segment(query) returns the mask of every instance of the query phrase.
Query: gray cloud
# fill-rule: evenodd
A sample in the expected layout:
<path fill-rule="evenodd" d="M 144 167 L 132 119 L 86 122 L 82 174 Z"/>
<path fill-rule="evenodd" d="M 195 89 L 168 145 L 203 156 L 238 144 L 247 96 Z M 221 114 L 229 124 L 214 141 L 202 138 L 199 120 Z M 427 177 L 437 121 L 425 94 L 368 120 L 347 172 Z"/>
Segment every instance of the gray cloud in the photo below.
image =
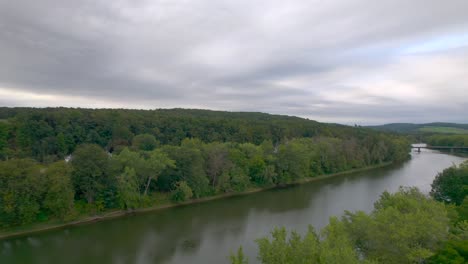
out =
<path fill-rule="evenodd" d="M 0 106 L 66 106 L 151 108 L 166 107 L 191 107 L 227 110 L 258 111 L 302 116 L 328 122 L 365 123 L 447 121 L 468 122 L 464 114 L 468 101 L 468 18 L 468 2 L 464 0 L 441 1 L 437 0 L 389 1 L 356 0 L 338 1 L 214 1 L 202 0 L 132 1 L 128 0 L 106 1 L 102 0 L 66 1 L 51 0 L 31 1 L 0 1 Z"/>

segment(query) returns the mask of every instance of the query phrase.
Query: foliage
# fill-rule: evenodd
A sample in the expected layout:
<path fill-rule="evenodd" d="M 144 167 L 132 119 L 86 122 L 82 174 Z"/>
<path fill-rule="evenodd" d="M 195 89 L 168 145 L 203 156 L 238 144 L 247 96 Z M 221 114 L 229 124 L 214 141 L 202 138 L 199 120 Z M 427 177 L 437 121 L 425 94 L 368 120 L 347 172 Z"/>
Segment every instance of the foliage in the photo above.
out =
<path fill-rule="evenodd" d="M 357 214 L 347 213 L 344 220 L 353 240 L 358 245 L 361 252 L 370 259 L 381 261 L 385 263 L 399 263 L 418 262 L 432 255 L 432 253 L 437 247 L 437 242 L 445 240 L 448 236 L 448 231 L 449 221 L 446 210 L 443 204 L 438 203 L 422 194 L 415 188 L 402 188 L 396 193 L 392 194 L 384 192 L 374 206 L 374 211 L 368 216 L 362 213 Z"/>
<path fill-rule="evenodd" d="M 148 111 L 140 110 L 105 109 L 100 110 L 56 108 L 35 109 L 29 108 L 0 108 L 0 160 L 5 169 L 0 172 L 1 225 L 19 225 L 54 218 L 71 218 L 79 214 L 90 214 L 113 208 L 131 209 L 154 204 L 155 194 L 160 194 L 166 197 L 172 195 L 176 201 L 229 192 L 242 192 L 253 186 L 262 187 L 293 183 L 301 179 L 389 162 L 405 160 L 408 156 L 408 142 L 402 137 L 373 131 L 365 128 L 320 123 L 300 118 L 256 113 L 235 113 L 181 109 Z"/>
<path fill-rule="evenodd" d="M 465 135 L 434 135 L 427 138 L 427 142 L 429 145 L 436 146 L 441 146 L 462 147 L 468 147 L 468 135 L 464 134 Z"/>
<path fill-rule="evenodd" d="M 172 193 L 171 199 L 175 202 L 180 202 L 185 201 L 191 198 L 192 198 L 193 194 L 191 189 L 187 183 L 188 182 L 182 181 L 175 183 L 175 188 L 173 192 Z"/>
<path fill-rule="evenodd" d="M 219 181 L 218 188 L 221 192 L 240 192 L 244 191 L 249 187 L 250 183 L 249 178 L 245 172 L 240 168 L 236 166 L 233 166 L 227 171 L 222 174 Z"/>
<path fill-rule="evenodd" d="M 11 226 L 32 223 L 37 221 L 46 220 L 50 217 L 63 218 L 69 213 L 73 206 L 73 190 L 70 180 L 70 170 L 69 166 L 62 162 L 52 164 L 47 167 L 42 166 L 32 160 L 24 159 L 17 159 L 0 162 L 0 226 Z"/>
<path fill-rule="evenodd" d="M 354 127 L 332 124 L 323 124 L 310 120 L 294 117 L 256 113 L 239 113 L 199 110 L 177 109 L 163 110 L 87 109 L 56 108 L 0 108 L 1 124 L 7 124 L 9 129 L 7 147 L 15 158 L 30 157 L 40 161 L 47 157 L 58 159 L 73 152 L 80 144 L 94 144 L 104 147 L 107 151 L 114 152 L 132 144 L 135 149 L 152 150 L 154 146 L 153 137 L 163 145 L 179 145 L 186 138 L 196 138 L 206 143 L 218 142 L 250 143 L 258 145 L 265 141 L 269 141 L 275 145 L 286 140 L 303 137 L 309 137 L 355 138 L 360 142 L 381 134 L 366 128 Z"/>
<path fill-rule="evenodd" d="M 248 261 L 243 252 L 242 247 L 239 247 L 238 251 L 237 251 L 236 255 L 232 254 L 231 255 L 229 258 L 232 264 L 248 264 Z"/>
<path fill-rule="evenodd" d="M 460 221 L 467 220 L 468 222 L 468 196 L 465 196 L 462 203 L 461 203 L 456 209 L 458 213 L 459 219 Z"/>
<path fill-rule="evenodd" d="M 296 232 L 294 230 L 289 237 L 285 228 L 276 228 L 271 233 L 271 241 L 269 237 L 260 238 L 256 241 L 259 248 L 259 254 L 258 259 L 263 263 L 293 263 L 314 262 L 318 262 L 320 255 L 320 243 L 317 235 L 311 227 L 303 238 Z"/>
<path fill-rule="evenodd" d="M 77 197 L 86 199 L 88 203 L 94 202 L 99 195 L 104 195 L 104 192 L 110 183 L 107 172 L 109 165 L 109 158 L 107 153 L 97 145 L 85 144 L 77 148 L 73 155 L 72 163 L 73 169 L 72 178 Z"/>
<path fill-rule="evenodd" d="M 1 160 L 7 157 L 8 137 L 8 128 L 7 123 L 3 122 L 2 123 L 0 119 L 0 160 Z"/>
<path fill-rule="evenodd" d="M 117 176 L 117 189 L 119 200 L 119 204 L 121 208 L 126 209 L 133 209 L 138 207 L 140 202 L 140 196 L 138 182 L 134 168 L 125 167 L 124 172 Z"/>
<path fill-rule="evenodd" d="M 419 128 L 419 131 L 427 133 L 431 133 L 450 134 L 468 134 L 468 129 L 464 129 L 455 127 L 451 127 L 435 126 L 426 126 Z"/>
<path fill-rule="evenodd" d="M 452 264 L 462 264 L 467 263 L 468 257 L 468 240 L 463 240 L 461 241 L 448 241 L 442 248 L 437 251 L 435 255 L 429 258 L 427 262 L 429 264 L 437 264 L 441 263 Z"/>
<path fill-rule="evenodd" d="M 136 135 L 132 140 L 132 147 L 138 150 L 149 151 L 151 151 L 155 149 L 159 144 L 155 137 L 153 135 L 149 134 L 139 134 L 141 135 Z"/>
<path fill-rule="evenodd" d="M 277 228 L 272 231 L 271 235 L 271 239 L 267 237 L 261 238 L 256 241 L 259 248 L 259 252 L 258 259 L 263 263 L 275 264 L 292 263 L 290 264 L 303 263 L 360 263 L 359 259 L 350 241 L 346 235 L 343 224 L 336 219 L 332 217 L 330 225 L 324 229 L 321 236 L 317 235 L 313 228 L 309 227 L 308 231 L 303 237 L 293 230 L 288 237 L 286 228 Z"/>
<path fill-rule="evenodd" d="M 40 197 L 43 192 L 43 186 L 38 175 L 40 172 L 39 165 L 31 160 L 24 159 L 20 160 L 16 160 L 0 162 L 0 220 L 2 225 L 6 226 L 30 223 L 35 221 L 40 211 Z"/>
<path fill-rule="evenodd" d="M 342 219 L 332 217 L 328 225 L 318 235 L 311 227 L 303 237 L 294 231 L 288 236 L 285 228 L 274 229 L 271 234 L 271 238 L 266 237 L 256 240 L 259 248 L 258 259 L 263 263 L 401 263 L 422 263 L 429 258 L 440 248 L 439 244 L 449 237 L 448 229 L 450 224 L 444 204 L 435 201 L 421 193 L 415 188 L 402 188 L 394 194 L 384 192 L 374 206 L 374 210 L 369 214 L 362 212 L 351 213 L 347 211 Z M 461 255 L 466 253 L 466 247 L 461 243 L 456 242 L 450 245 Z M 441 259 L 447 250 L 439 254 Z"/>
<path fill-rule="evenodd" d="M 144 194 L 147 195 L 152 180 L 158 179 L 156 178 L 167 168 L 174 168 L 175 166 L 175 161 L 169 158 L 168 155 L 160 150 L 155 150 L 150 153 L 148 160 L 147 158 L 148 169 L 149 168 L 148 174 L 149 172 L 148 179 L 148 180 L 146 184 Z"/>
<path fill-rule="evenodd" d="M 458 166 L 453 166 L 444 170 L 443 172 L 438 174 L 432 184 L 431 196 L 436 200 L 448 203 L 453 203 L 459 206 L 463 201 L 463 200 L 468 194 L 468 161 Z"/>
<path fill-rule="evenodd" d="M 451 208 L 455 207 L 451 217 L 454 224 L 450 229 L 450 234 L 449 238 L 444 244 L 436 253 L 435 255 L 428 259 L 428 263 L 451 263 L 455 264 L 460 263 L 467 263 L 468 259 L 468 187 L 467 181 L 468 173 L 468 163 L 466 162 L 458 166 L 453 166 L 445 170 L 436 177 L 432 184 L 431 194 L 434 198 L 447 204 Z"/>
<path fill-rule="evenodd" d="M 447 134 L 462 134 L 468 132 L 468 124 L 446 123 L 442 123 L 437 123 L 416 124 L 408 123 L 394 123 L 377 126 L 373 126 L 369 127 L 381 131 L 385 131 L 401 133 L 408 134 L 419 134 L 423 133 L 432 134 L 436 133 Z"/>
<path fill-rule="evenodd" d="M 308 175 L 308 169 L 307 150 L 303 145 L 296 141 L 292 141 L 287 143 L 280 146 L 278 152 L 277 166 L 278 176 L 277 183 L 281 184 L 294 182 Z"/>
<path fill-rule="evenodd" d="M 47 214 L 63 219 L 67 217 L 68 213 L 73 209 L 74 201 L 74 190 L 71 181 L 71 167 L 63 161 L 49 165 L 47 169 L 46 167 L 44 174 L 45 179 L 45 195 L 42 203 L 45 210 L 47 210 Z"/>

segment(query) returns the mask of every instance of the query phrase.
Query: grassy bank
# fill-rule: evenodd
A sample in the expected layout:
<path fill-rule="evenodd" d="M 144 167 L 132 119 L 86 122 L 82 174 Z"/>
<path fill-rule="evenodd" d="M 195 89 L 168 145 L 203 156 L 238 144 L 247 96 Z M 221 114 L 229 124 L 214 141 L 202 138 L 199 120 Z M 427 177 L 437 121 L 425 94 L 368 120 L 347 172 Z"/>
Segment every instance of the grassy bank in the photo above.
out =
<path fill-rule="evenodd" d="M 199 203 L 231 197 L 250 194 L 267 190 L 278 188 L 278 186 L 270 186 L 272 187 L 258 188 L 252 188 L 243 192 L 222 194 L 198 199 L 194 199 L 179 203 L 172 203 L 167 199 L 161 199 L 159 203 L 154 206 L 130 210 L 117 210 L 107 211 L 94 216 L 84 216 L 72 221 L 65 222 L 57 220 L 48 222 L 6 229 L 0 231 L 0 239 L 3 239 L 28 235 L 76 225 L 88 224 L 109 219 L 147 212 L 161 210 L 181 206 L 186 206 L 192 204 Z M 337 173 L 318 176 L 304 179 L 288 184 L 289 185 L 303 184 L 338 176 L 380 168 L 388 166 L 392 164 L 391 162 L 373 166 L 345 171 Z"/>

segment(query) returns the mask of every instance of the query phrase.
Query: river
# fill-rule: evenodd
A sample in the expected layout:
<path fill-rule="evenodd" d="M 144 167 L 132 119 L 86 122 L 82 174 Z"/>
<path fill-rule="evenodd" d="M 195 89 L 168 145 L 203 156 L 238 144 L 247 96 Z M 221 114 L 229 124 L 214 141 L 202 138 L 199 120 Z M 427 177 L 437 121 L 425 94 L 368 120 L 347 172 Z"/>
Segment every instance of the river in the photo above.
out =
<path fill-rule="evenodd" d="M 359 210 L 370 211 L 383 190 L 394 191 L 400 186 L 415 186 L 428 194 L 430 185 L 436 174 L 445 168 L 463 162 L 463 158 L 424 149 L 421 153 L 413 153 L 411 160 L 403 164 L 357 173 L 339 176 L 302 185 L 262 192 L 244 196 L 240 196 L 148 213 L 42 233 L 25 237 L 0 241 L 0 263 L 22 264 L 33 263 L 83 263 L 87 264 L 108 263 L 140 263 L 228 263 L 227 255 L 242 245 L 246 254 L 250 257 L 250 263 L 255 263 L 256 250 L 255 239 L 267 235 L 273 227 L 282 226 L 304 232 L 309 224 L 319 229 L 326 225 L 330 216 L 339 216 L 346 210 L 354 211 Z"/>

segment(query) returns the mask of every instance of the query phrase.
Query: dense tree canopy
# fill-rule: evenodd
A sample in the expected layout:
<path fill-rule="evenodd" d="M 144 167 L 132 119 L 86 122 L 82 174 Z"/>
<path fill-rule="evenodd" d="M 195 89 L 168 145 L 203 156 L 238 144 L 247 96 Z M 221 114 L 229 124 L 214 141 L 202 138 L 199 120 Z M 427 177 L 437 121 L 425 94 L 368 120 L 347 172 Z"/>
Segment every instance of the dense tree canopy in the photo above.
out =
<path fill-rule="evenodd" d="M 73 199 L 74 193 L 70 177 L 70 167 L 64 162 L 53 163 L 45 167 L 30 159 L 17 159 L 6 161 L 0 161 L 0 226 L 11 226 L 31 223 L 38 221 L 47 220 L 48 216 L 60 218 L 66 217 L 72 209 L 74 201 Z"/>
<path fill-rule="evenodd" d="M 260 113 L 234 113 L 198 110 L 100 110 L 53 108 L 40 109 L 22 108 L 0 108 L 0 157 L 2 169 L 0 173 L 1 225 L 10 226 L 68 216 L 85 215 L 113 208 L 132 209 L 152 205 L 162 200 L 184 201 L 188 199 L 232 192 L 240 192 L 253 188 L 283 185 L 324 174 L 329 174 L 408 159 L 409 143 L 402 137 L 378 132 L 363 128 L 321 123 L 294 117 L 269 115 Z"/>
<path fill-rule="evenodd" d="M 377 140 L 379 133 L 366 128 L 354 127 L 332 124 L 324 124 L 309 120 L 295 117 L 265 114 L 261 113 L 243 113 L 180 109 L 164 110 L 83 109 L 61 108 L 0 108 L 0 152 L 7 131 L 7 148 L 14 157 L 32 157 L 40 161 L 55 160 L 73 152 L 77 146 L 86 143 L 99 145 L 111 152 L 130 145 L 142 150 L 153 150 L 158 144 L 167 145 L 178 145 L 186 138 L 196 138 L 206 143 L 211 142 L 228 142 L 260 144 L 266 140 L 270 140 L 275 145 L 288 139 L 304 137 L 323 137 L 354 138 L 359 141 L 366 140 Z"/>
<path fill-rule="evenodd" d="M 86 199 L 89 204 L 95 201 L 97 197 L 105 195 L 109 190 L 112 185 L 112 181 L 109 176 L 109 158 L 107 153 L 97 145 L 86 144 L 78 147 L 73 154 L 72 162 L 73 168 L 72 180 L 78 197 Z"/>
<path fill-rule="evenodd" d="M 294 231 L 289 235 L 284 228 L 276 229 L 271 233 L 271 237 L 265 237 L 257 240 L 259 250 L 258 259 L 263 263 L 384 263 L 421 263 L 433 256 L 440 247 L 440 243 L 446 240 L 449 236 L 450 223 L 447 210 L 443 204 L 433 200 L 421 193 L 416 188 L 403 188 L 393 194 L 385 192 L 375 204 L 374 209 L 370 214 L 364 212 L 346 213 L 342 220 L 332 217 L 328 225 L 319 234 L 311 227 L 303 237 Z M 231 257 L 231 263 L 247 263 L 241 251 Z M 457 242 L 455 246 L 464 247 Z M 244 262 L 240 261 L 241 257 Z"/>
<path fill-rule="evenodd" d="M 431 256 L 437 247 L 439 242 L 448 238 L 448 232 L 449 220 L 446 209 L 443 204 L 438 203 L 421 193 L 416 188 L 402 189 L 393 195 L 385 191 L 381 196 L 380 200 L 375 203 L 373 212 L 369 215 L 362 212 L 352 213 L 346 213 L 344 221 L 346 227 L 354 244 L 357 245 L 357 249 L 369 259 L 376 260 L 383 263 L 420 263 L 425 259 Z"/>
<path fill-rule="evenodd" d="M 462 147 L 468 147 L 468 135 L 464 134 L 465 135 L 435 135 L 428 137 L 426 141 L 429 145 L 436 146 L 441 146 Z"/>
<path fill-rule="evenodd" d="M 459 166 L 454 166 L 445 170 L 437 176 L 432 185 L 431 198 L 423 194 L 417 189 L 401 187 L 399 191 L 392 194 L 385 191 L 374 205 L 374 210 L 369 213 L 360 211 L 352 213 L 346 211 L 340 221 L 332 216 L 329 225 L 320 233 L 316 233 L 311 226 L 307 233 L 303 236 L 293 231 L 289 236 L 285 228 L 277 228 L 271 233 L 271 237 L 259 238 L 257 242 L 259 248 L 258 259 L 263 263 L 427 263 L 434 264 L 444 263 L 457 264 L 468 263 L 468 202 L 466 177 L 468 177 L 467 162 Z M 230 257 L 231 263 L 249 263 L 240 247 L 238 252 Z"/>
<path fill-rule="evenodd" d="M 468 194 L 468 161 L 458 166 L 453 166 L 444 170 L 444 171 L 438 174 L 432 184 L 431 194 L 436 200 L 448 203 L 453 203 L 457 205 L 460 205 Z"/>

